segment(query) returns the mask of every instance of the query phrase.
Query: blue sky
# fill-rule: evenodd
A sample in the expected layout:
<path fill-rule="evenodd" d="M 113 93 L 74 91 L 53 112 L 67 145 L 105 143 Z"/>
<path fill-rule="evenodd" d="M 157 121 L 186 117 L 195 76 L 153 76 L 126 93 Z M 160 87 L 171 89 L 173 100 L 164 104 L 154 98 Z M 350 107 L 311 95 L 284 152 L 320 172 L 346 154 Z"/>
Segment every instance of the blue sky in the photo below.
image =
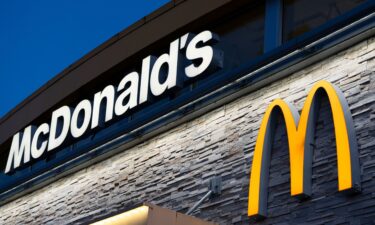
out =
<path fill-rule="evenodd" d="M 0 118 L 49 80 L 78 59 L 117 33 L 166 3 L 168 0 L 135 0 L 131 1 L 121 0 L 38 0 L 19 0 L 15 1 L 0 1 Z"/>

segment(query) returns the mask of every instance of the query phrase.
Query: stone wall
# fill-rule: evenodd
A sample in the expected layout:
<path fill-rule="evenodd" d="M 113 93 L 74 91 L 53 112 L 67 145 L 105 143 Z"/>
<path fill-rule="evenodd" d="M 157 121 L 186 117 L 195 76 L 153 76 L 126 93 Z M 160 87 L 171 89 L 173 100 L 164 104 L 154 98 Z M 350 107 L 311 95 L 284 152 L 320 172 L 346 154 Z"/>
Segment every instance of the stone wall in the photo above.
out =
<path fill-rule="evenodd" d="M 250 224 L 247 215 L 247 196 L 252 154 L 259 126 L 266 108 L 273 99 L 281 98 L 293 104 L 300 110 L 304 103 L 306 95 L 316 81 L 324 79 L 336 84 L 345 94 L 353 116 L 358 140 L 363 189 L 361 194 L 347 196 L 337 191 L 337 169 L 332 120 L 328 103 L 323 100 L 317 127 L 313 167 L 313 195 L 311 199 L 300 201 L 290 196 L 289 185 L 289 164 L 284 124 L 280 120 L 275 137 L 271 163 L 269 195 L 268 218 L 256 224 L 371 224 L 375 223 L 375 174 L 375 39 L 370 39 L 338 54 L 238 99 L 207 114 L 160 135 L 110 158 L 59 180 L 35 192 L 28 194 L 0 207 L 0 224 L 78 224 L 90 222 L 101 216 L 123 211 L 143 202 L 149 202 L 178 211 L 185 212 L 207 192 L 209 178 L 215 175 L 221 175 L 223 179 L 223 191 L 221 196 L 206 202 L 195 212 L 195 216 L 222 224 Z"/>

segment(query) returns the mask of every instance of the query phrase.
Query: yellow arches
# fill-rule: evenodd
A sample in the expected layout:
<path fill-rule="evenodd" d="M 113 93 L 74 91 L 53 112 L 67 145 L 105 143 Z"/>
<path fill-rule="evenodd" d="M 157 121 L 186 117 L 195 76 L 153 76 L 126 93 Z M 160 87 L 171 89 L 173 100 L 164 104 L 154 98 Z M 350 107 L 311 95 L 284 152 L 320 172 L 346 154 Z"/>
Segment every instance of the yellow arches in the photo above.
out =
<path fill-rule="evenodd" d="M 301 113 L 300 119 L 297 109 L 280 99 L 274 100 L 267 109 L 262 121 L 259 131 L 255 147 L 251 172 L 248 202 L 248 215 L 252 217 L 255 216 L 266 217 L 267 203 L 268 175 L 272 141 L 272 136 L 275 125 L 275 118 L 280 111 L 285 121 L 289 146 L 291 186 L 291 196 L 307 195 L 311 195 L 311 179 L 312 149 L 311 144 L 314 140 L 314 130 L 318 103 L 320 96 L 319 92 L 324 91 L 328 97 L 331 108 L 335 132 L 338 173 L 338 187 L 339 191 L 355 189 L 359 189 L 360 181 L 356 139 L 351 115 L 346 101 L 342 92 L 334 85 L 326 81 L 318 81 L 312 88 L 307 97 Z"/>

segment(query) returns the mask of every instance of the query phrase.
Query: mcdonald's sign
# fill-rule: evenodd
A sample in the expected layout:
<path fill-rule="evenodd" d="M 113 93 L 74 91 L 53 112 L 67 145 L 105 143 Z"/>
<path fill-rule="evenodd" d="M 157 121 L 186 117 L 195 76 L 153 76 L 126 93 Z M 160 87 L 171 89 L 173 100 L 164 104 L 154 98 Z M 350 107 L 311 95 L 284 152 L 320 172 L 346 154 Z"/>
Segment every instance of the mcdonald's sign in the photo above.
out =
<path fill-rule="evenodd" d="M 343 93 L 334 85 L 326 81 L 318 81 L 312 88 L 307 97 L 300 116 L 296 108 L 281 99 L 277 99 L 272 102 L 267 109 L 261 124 L 256 142 L 254 153 L 249 186 L 248 207 L 248 216 L 258 218 L 266 217 L 267 207 L 267 201 L 268 179 L 273 135 L 276 124 L 276 117 L 281 113 L 285 122 L 289 147 L 290 169 L 290 184 L 292 196 L 311 196 L 312 156 L 315 128 L 315 122 L 317 117 L 319 101 L 323 93 L 327 95 L 330 105 L 333 119 L 336 144 L 337 161 L 338 171 L 338 191 L 360 191 L 360 181 L 359 162 L 357 154 L 357 142 L 353 122 L 349 108 Z"/>

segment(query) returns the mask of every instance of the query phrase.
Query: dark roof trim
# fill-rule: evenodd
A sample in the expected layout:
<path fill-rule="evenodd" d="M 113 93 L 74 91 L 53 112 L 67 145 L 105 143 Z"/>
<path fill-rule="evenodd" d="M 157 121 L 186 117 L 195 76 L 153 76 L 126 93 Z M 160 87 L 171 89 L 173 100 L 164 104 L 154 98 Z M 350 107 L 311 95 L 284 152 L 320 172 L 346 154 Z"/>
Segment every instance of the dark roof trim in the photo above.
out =
<path fill-rule="evenodd" d="M 180 28 L 194 21 L 212 11 L 232 1 L 233 0 L 208 0 L 204 1 L 194 0 L 185 1 L 175 0 L 166 4 L 157 10 L 120 32 L 64 70 L 59 74 L 53 78 L 0 119 L 0 144 L 2 144 L 13 135 L 62 100 L 83 86 L 114 66 L 150 45 L 158 41 Z"/>

